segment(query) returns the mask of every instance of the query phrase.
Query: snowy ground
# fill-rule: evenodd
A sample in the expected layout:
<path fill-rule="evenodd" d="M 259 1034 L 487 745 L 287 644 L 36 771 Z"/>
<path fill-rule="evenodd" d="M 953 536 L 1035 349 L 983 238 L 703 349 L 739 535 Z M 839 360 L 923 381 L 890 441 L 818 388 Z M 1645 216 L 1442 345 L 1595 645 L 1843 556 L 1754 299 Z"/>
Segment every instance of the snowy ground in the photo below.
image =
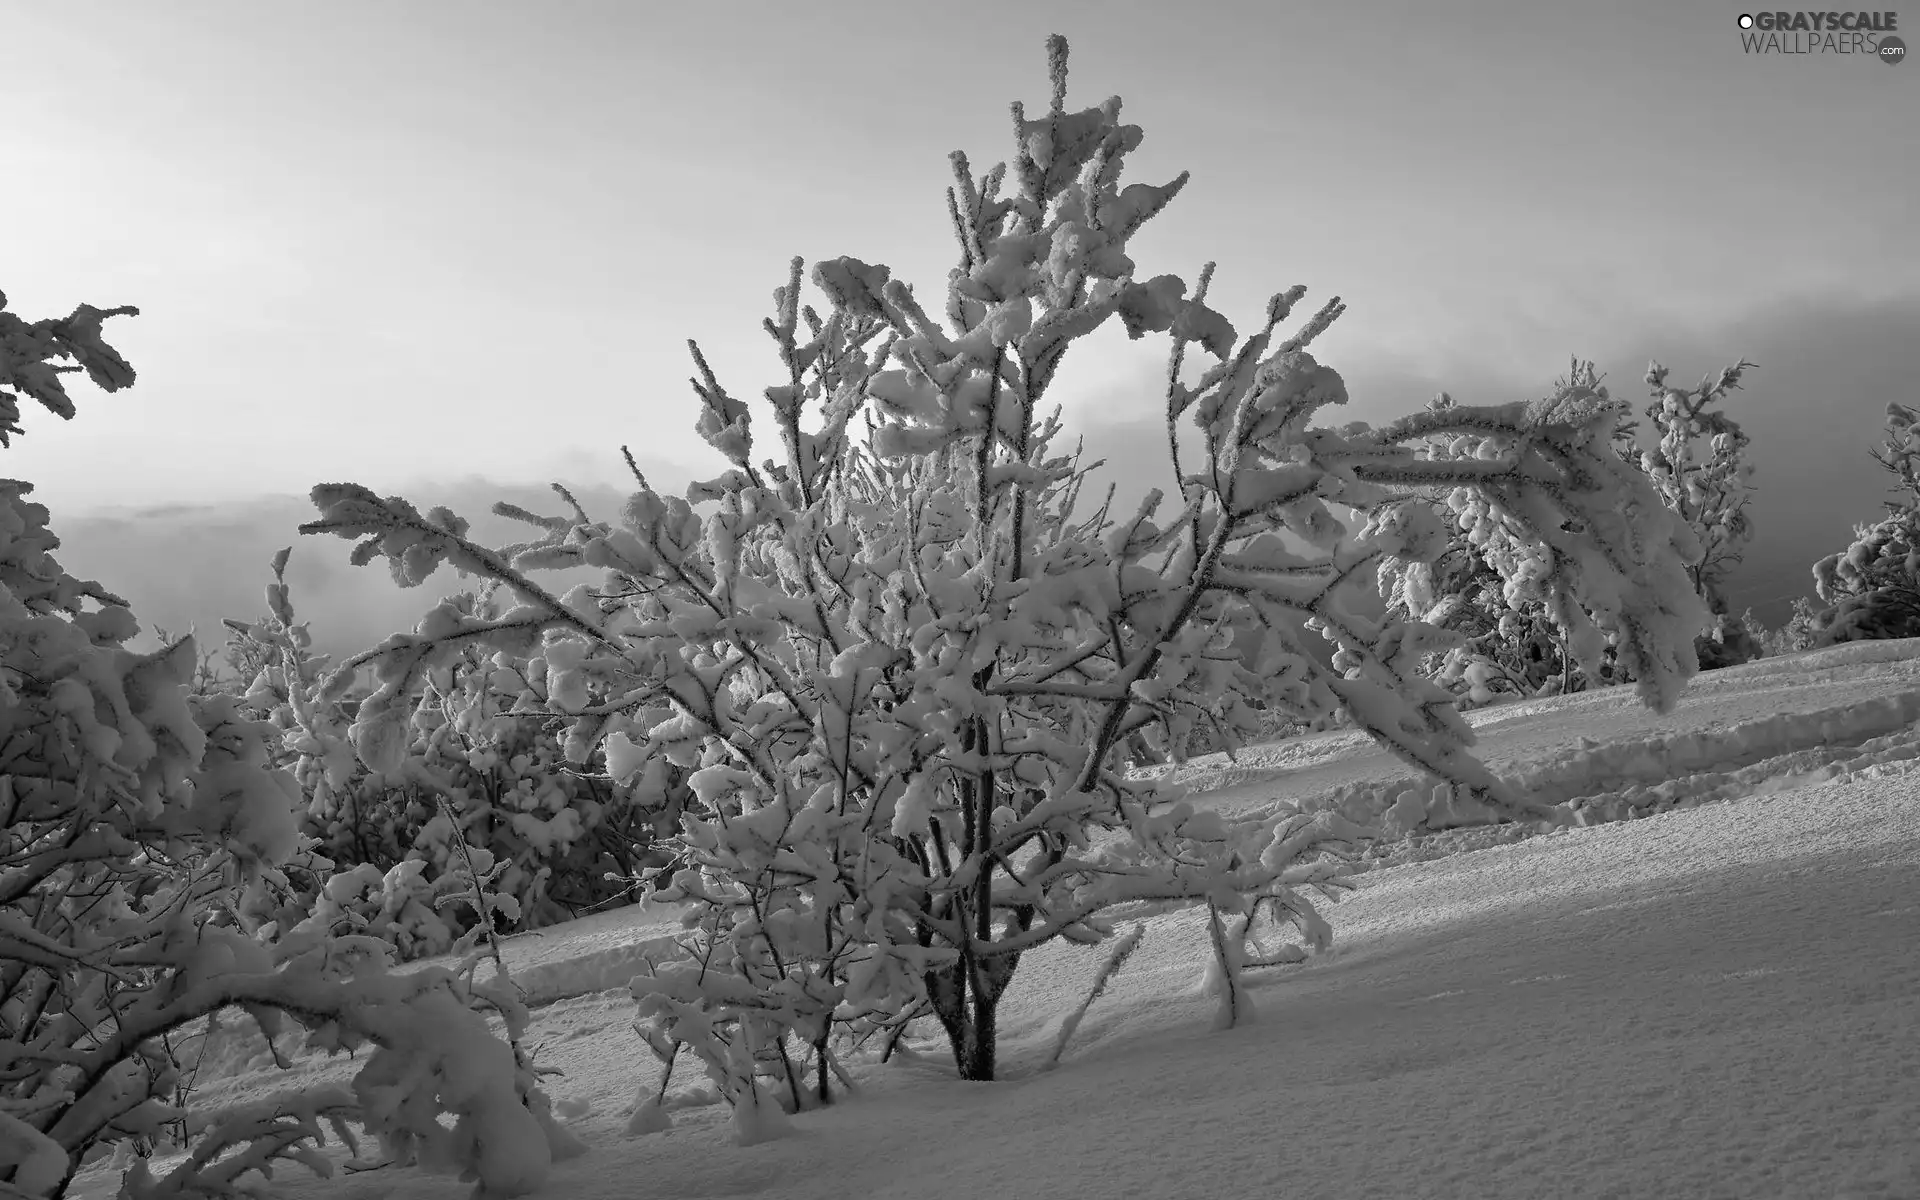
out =
<path fill-rule="evenodd" d="M 726 1112 L 686 1077 L 671 1131 L 633 1139 L 621 1133 L 637 1087 L 652 1088 L 658 1068 L 632 1032 L 625 980 L 672 934 L 672 912 L 628 910 L 510 940 L 510 964 L 538 1007 L 529 1040 L 564 1074 L 549 1087 L 591 1152 L 554 1168 L 550 1197 L 956 1198 L 1534 1197 L 1920 1198 L 1920 641 L 1846 647 L 1699 676 L 1677 713 L 1656 718 L 1623 690 L 1505 706 L 1474 714 L 1484 758 L 1506 777 L 1551 800 L 1575 800 L 1597 825 L 1539 836 L 1518 828 L 1449 830 L 1405 768 L 1354 734 L 1316 735 L 1178 769 L 1177 777 L 1233 813 L 1340 804 L 1361 817 L 1392 809 L 1404 837 L 1380 847 L 1356 894 L 1327 910 L 1337 942 L 1310 962 L 1253 978 L 1257 1020 L 1229 1033 L 1209 1032 L 1210 1005 L 1197 995 L 1207 939 L 1191 911 L 1152 916 L 1141 948 L 1090 1012 L 1057 1071 L 1035 1071 L 1104 953 L 1057 945 L 1029 955 L 1003 1007 L 1003 1082 L 961 1084 L 933 1058 L 874 1069 L 860 1098 L 795 1118 L 795 1136 L 746 1148 L 731 1144 Z M 214 1106 L 353 1071 L 355 1064 L 304 1056 L 291 1071 L 274 1070 L 259 1035 L 237 1025 L 210 1038 L 195 1099 Z M 319 1180 L 284 1168 L 275 1191 L 299 1200 L 455 1200 L 471 1186 L 405 1169 Z M 118 1175 L 100 1168 L 81 1176 L 76 1195 L 110 1197 Z"/>

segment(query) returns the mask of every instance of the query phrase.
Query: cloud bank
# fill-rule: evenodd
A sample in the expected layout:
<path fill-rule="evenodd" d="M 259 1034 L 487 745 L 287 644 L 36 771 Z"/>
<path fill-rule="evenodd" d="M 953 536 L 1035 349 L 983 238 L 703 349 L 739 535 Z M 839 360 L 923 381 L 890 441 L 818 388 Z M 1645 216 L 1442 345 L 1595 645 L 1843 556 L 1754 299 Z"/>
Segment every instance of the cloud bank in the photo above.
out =
<path fill-rule="evenodd" d="M 1920 296 L 1891 300 L 1813 298 L 1767 305 L 1716 327 L 1649 329 L 1566 351 L 1597 359 L 1614 393 L 1644 407 L 1646 391 L 1639 379 L 1648 358 L 1659 358 L 1686 384 L 1743 354 L 1760 364 L 1727 408 L 1751 436 L 1758 493 L 1750 508 L 1758 535 L 1729 581 L 1734 608 L 1751 605 L 1769 625 L 1784 622 L 1792 597 L 1811 593 L 1810 563 L 1845 546 L 1855 523 L 1876 518 L 1891 479 L 1869 460 L 1889 400 L 1913 400 L 1907 357 L 1920 322 Z M 111 510 L 67 518 L 56 506 L 52 527 L 64 539 L 59 558 L 77 576 L 96 578 L 131 601 L 146 631 L 199 629 L 203 649 L 224 643 L 220 617 L 252 619 L 264 613 L 269 560 L 278 547 L 294 546 L 288 574 L 296 607 L 324 653 L 350 654 L 411 625 L 438 599 L 473 585 L 445 568 L 419 589 L 399 589 L 382 566 L 352 567 L 345 539 L 299 536 L 296 527 L 316 514 L 303 495 L 273 495 L 237 502 Z M 1157 377 L 1110 383 L 1070 404 L 1068 416 L 1129 511 L 1150 486 L 1171 490 L 1163 426 L 1152 414 L 1163 392 Z M 1543 356 L 1536 379 L 1482 373 L 1460 363 L 1333 362 L 1348 378 L 1352 411 L 1323 413 L 1322 424 L 1357 419 L 1377 422 L 1416 408 L 1441 389 L 1465 403 L 1497 403 L 1537 396 L 1566 365 L 1564 354 Z M 443 503 L 473 522 L 478 538 L 495 545 L 527 536 L 527 527 L 490 514 L 493 501 L 507 499 L 537 512 L 561 513 L 565 506 L 546 486 L 469 478 L 395 488 L 420 507 Z M 594 483 L 575 490 L 591 516 L 615 519 L 627 489 Z M 689 468 L 649 464 L 655 485 L 678 489 L 694 472 Z"/>

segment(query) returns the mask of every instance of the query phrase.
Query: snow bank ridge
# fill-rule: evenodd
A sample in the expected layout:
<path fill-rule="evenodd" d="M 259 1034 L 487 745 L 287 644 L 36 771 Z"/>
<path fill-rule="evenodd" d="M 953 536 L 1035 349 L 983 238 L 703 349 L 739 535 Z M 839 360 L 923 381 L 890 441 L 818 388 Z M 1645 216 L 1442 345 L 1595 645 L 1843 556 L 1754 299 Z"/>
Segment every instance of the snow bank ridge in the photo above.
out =
<path fill-rule="evenodd" d="M 1885 774 L 1888 767 L 1920 757 L 1920 687 L 1815 712 L 1789 712 L 1719 728 L 1577 745 L 1550 759 L 1501 777 L 1511 788 L 1550 803 L 1570 806 L 1582 825 L 1630 819 L 1704 803 L 1807 786 L 1853 774 Z M 1409 775 L 1383 783 L 1369 781 L 1331 789 L 1294 803 L 1302 813 L 1332 808 L 1361 823 L 1377 823 L 1391 836 L 1407 836 L 1493 822 L 1496 816 L 1482 805 L 1453 797 L 1446 786 Z"/>

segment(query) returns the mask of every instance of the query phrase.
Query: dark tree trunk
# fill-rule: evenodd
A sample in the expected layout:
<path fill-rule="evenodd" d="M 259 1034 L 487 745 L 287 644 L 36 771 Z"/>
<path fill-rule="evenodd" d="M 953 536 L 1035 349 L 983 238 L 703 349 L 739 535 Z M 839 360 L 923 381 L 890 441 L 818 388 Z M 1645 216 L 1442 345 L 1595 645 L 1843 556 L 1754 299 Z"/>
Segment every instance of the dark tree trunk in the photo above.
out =
<path fill-rule="evenodd" d="M 934 1014 L 941 1024 L 952 1047 L 957 1068 L 964 1079 L 967 1060 L 966 1047 L 970 1022 L 967 1006 L 966 963 L 958 962 L 928 971 L 924 978 Z"/>
<path fill-rule="evenodd" d="M 963 952 L 961 961 L 926 973 L 925 979 L 934 1012 L 949 1040 L 960 1079 L 990 1082 L 996 1078 L 997 1005 L 1017 966 L 1018 954 L 998 956 L 984 965 Z"/>
<path fill-rule="evenodd" d="M 995 1079 L 998 993 L 988 994 L 976 986 L 972 991 L 971 1018 L 963 1044 L 955 1048 L 960 1077 L 965 1080 L 990 1081 Z"/>

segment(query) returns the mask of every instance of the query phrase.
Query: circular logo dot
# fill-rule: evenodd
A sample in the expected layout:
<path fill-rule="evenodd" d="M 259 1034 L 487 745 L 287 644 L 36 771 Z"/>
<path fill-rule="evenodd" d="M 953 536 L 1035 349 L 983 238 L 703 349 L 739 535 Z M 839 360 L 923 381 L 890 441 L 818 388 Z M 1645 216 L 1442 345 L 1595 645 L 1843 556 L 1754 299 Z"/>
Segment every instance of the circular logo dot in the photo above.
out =
<path fill-rule="evenodd" d="M 1744 30 L 1750 29 L 1754 26 L 1755 20 L 1751 14 L 1741 14 L 1738 18 L 1738 27 Z"/>
<path fill-rule="evenodd" d="M 1902 62 L 1906 55 L 1906 47 L 1904 41 L 1898 36 L 1889 35 L 1880 39 L 1878 47 L 1878 56 L 1882 62 L 1895 63 Z"/>

